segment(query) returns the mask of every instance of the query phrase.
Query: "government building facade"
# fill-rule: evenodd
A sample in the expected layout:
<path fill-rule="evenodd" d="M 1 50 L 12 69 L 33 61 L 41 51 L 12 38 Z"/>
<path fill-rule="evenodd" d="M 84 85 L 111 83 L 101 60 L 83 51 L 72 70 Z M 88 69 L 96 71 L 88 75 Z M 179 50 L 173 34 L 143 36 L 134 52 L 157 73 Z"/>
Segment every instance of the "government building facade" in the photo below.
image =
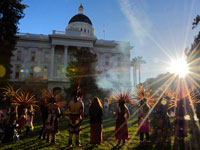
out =
<path fill-rule="evenodd" d="M 23 85 L 28 86 L 31 88 L 35 88 L 42 87 L 54 89 L 59 89 L 63 90 L 65 87 L 69 86 L 69 81 L 65 74 L 67 65 L 72 59 L 71 52 L 81 48 L 85 48 L 97 54 L 98 62 L 96 68 L 97 71 L 102 73 L 98 77 L 98 81 L 107 80 L 112 83 L 114 87 L 118 86 L 122 86 L 122 80 L 125 86 L 131 86 L 130 75 L 130 51 L 132 48 L 128 42 L 124 42 L 98 39 L 94 34 L 94 29 L 91 21 L 84 13 L 84 9 L 82 5 L 77 9 L 79 10 L 78 14 L 72 17 L 69 22 L 65 30 L 66 31 L 59 31 L 53 30 L 52 34 L 47 35 L 39 34 L 32 34 L 28 33 L 24 34 L 18 34 L 19 38 L 11 61 L 12 67 L 11 81 L 17 85 Z"/>

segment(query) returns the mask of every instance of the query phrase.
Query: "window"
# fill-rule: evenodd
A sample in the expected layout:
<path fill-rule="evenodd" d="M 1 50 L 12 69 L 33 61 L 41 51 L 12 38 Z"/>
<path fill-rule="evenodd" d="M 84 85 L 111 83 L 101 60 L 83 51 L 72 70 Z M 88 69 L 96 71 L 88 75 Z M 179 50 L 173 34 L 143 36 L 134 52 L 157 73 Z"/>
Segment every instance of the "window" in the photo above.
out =
<path fill-rule="evenodd" d="M 33 79 L 33 72 L 30 72 L 30 79 Z"/>
<path fill-rule="evenodd" d="M 32 79 L 34 75 L 33 72 L 33 66 L 31 66 L 30 69 L 30 73 L 29 74 L 31 79 Z"/>
<path fill-rule="evenodd" d="M 57 54 L 56 56 L 57 62 L 58 64 L 62 64 L 63 62 L 63 58 L 61 54 Z"/>
<path fill-rule="evenodd" d="M 15 78 L 18 79 L 19 77 L 20 70 L 20 66 L 18 64 L 16 67 L 15 74 Z"/>
<path fill-rule="evenodd" d="M 32 51 L 31 54 L 31 61 L 35 61 L 35 51 Z"/>
<path fill-rule="evenodd" d="M 43 73 L 43 78 L 46 79 L 47 79 L 47 67 L 45 65 Z"/>
<path fill-rule="evenodd" d="M 79 30 L 82 31 L 82 28 Z"/>
<path fill-rule="evenodd" d="M 105 61 L 105 65 L 109 65 L 109 61 Z"/>
<path fill-rule="evenodd" d="M 21 51 L 17 51 L 17 61 L 20 61 L 21 59 Z"/>
<path fill-rule="evenodd" d="M 89 34 L 89 29 L 88 32 Z"/>
<path fill-rule="evenodd" d="M 49 56 L 49 53 L 47 52 L 45 52 L 44 57 L 44 61 L 47 61 Z"/>
<path fill-rule="evenodd" d="M 86 29 L 84 29 L 85 34 L 86 33 Z"/>
<path fill-rule="evenodd" d="M 58 66 L 56 71 L 57 75 L 57 77 L 60 77 L 61 74 L 60 67 Z"/>

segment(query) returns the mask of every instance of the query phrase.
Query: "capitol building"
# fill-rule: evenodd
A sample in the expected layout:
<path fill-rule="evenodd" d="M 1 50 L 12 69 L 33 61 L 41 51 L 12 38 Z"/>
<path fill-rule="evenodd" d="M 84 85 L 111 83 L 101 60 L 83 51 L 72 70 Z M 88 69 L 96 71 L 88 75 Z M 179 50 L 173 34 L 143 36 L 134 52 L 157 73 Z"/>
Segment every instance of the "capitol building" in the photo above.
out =
<path fill-rule="evenodd" d="M 16 85 L 20 86 L 24 85 L 28 85 L 33 88 L 42 87 L 62 90 L 69 85 L 69 81 L 65 74 L 66 74 L 66 68 L 68 64 L 72 59 L 71 52 L 81 48 L 85 48 L 97 54 L 98 64 L 97 62 L 96 70 L 102 74 L 98 78 L 98 82 L 103 78 L 105 82 L 105 80 L 112 81 L 113 85 L 121 86 L 121 80 L 125 85 L 129 86 L 131 85 L 130 76 L 130 51 L 132 48 L 128 42 L 117 41 L 111 40 L 106 40 L 98 39 L 95 35 L 94 29 L 91 21 L 84 13 L 84 9 L 82 5 L 78 9 L 78 13 L 70 19 L 65 31 L 59 31 L 53 30 L 51 34 L 45 35 L 42 34 L 20 33 L 17 35 L 19 38 L 16 45 L 16 49 L 13 53 L 11 61 L 12 67 L 11 81 Z M 112 70 L 112 74 L 110 73 Z"/>

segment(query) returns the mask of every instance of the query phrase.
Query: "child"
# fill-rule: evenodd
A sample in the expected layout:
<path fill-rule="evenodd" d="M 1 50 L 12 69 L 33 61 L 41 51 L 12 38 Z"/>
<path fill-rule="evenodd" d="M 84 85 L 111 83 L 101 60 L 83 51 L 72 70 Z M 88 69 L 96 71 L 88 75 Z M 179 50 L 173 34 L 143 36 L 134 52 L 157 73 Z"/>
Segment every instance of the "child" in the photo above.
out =
<path fill-rule="evenodd" d="M 138 131 L 140 135 L 140 144 L 143 144 L 144 140 L 144 133 L 146 136 L 146 140 L 149 144 L 150 140 L 149 133 L 151 131 L 150 127 L 150 123 L 147 117 L 145 121 L 144 118 L 145 118 L 142 113 L 139 113 L 138 122 L 138 129 L 139 127 Z"/>

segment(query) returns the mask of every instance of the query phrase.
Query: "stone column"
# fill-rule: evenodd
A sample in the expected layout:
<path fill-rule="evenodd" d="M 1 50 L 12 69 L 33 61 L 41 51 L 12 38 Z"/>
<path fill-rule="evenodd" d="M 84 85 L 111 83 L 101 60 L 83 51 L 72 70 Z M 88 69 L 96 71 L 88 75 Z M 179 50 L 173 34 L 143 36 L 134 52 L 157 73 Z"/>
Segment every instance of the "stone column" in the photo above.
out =
<path fill-rule="evenodd" d="M 66 73 L 66 68 L 68 64 L 68 48 L 69 47 L 65 46 L 64 53 L 64 69 L 65 69 L 64 73 Z"/>
<path fill-rule="evenodd" d="M 55 78 L 54 77 L 54 61 L 55 49 L 55 45 L 52 45 L 51 52 L 51 67 L 50 72 L 51 70 L 50 75 L 51 79 Z"/>

